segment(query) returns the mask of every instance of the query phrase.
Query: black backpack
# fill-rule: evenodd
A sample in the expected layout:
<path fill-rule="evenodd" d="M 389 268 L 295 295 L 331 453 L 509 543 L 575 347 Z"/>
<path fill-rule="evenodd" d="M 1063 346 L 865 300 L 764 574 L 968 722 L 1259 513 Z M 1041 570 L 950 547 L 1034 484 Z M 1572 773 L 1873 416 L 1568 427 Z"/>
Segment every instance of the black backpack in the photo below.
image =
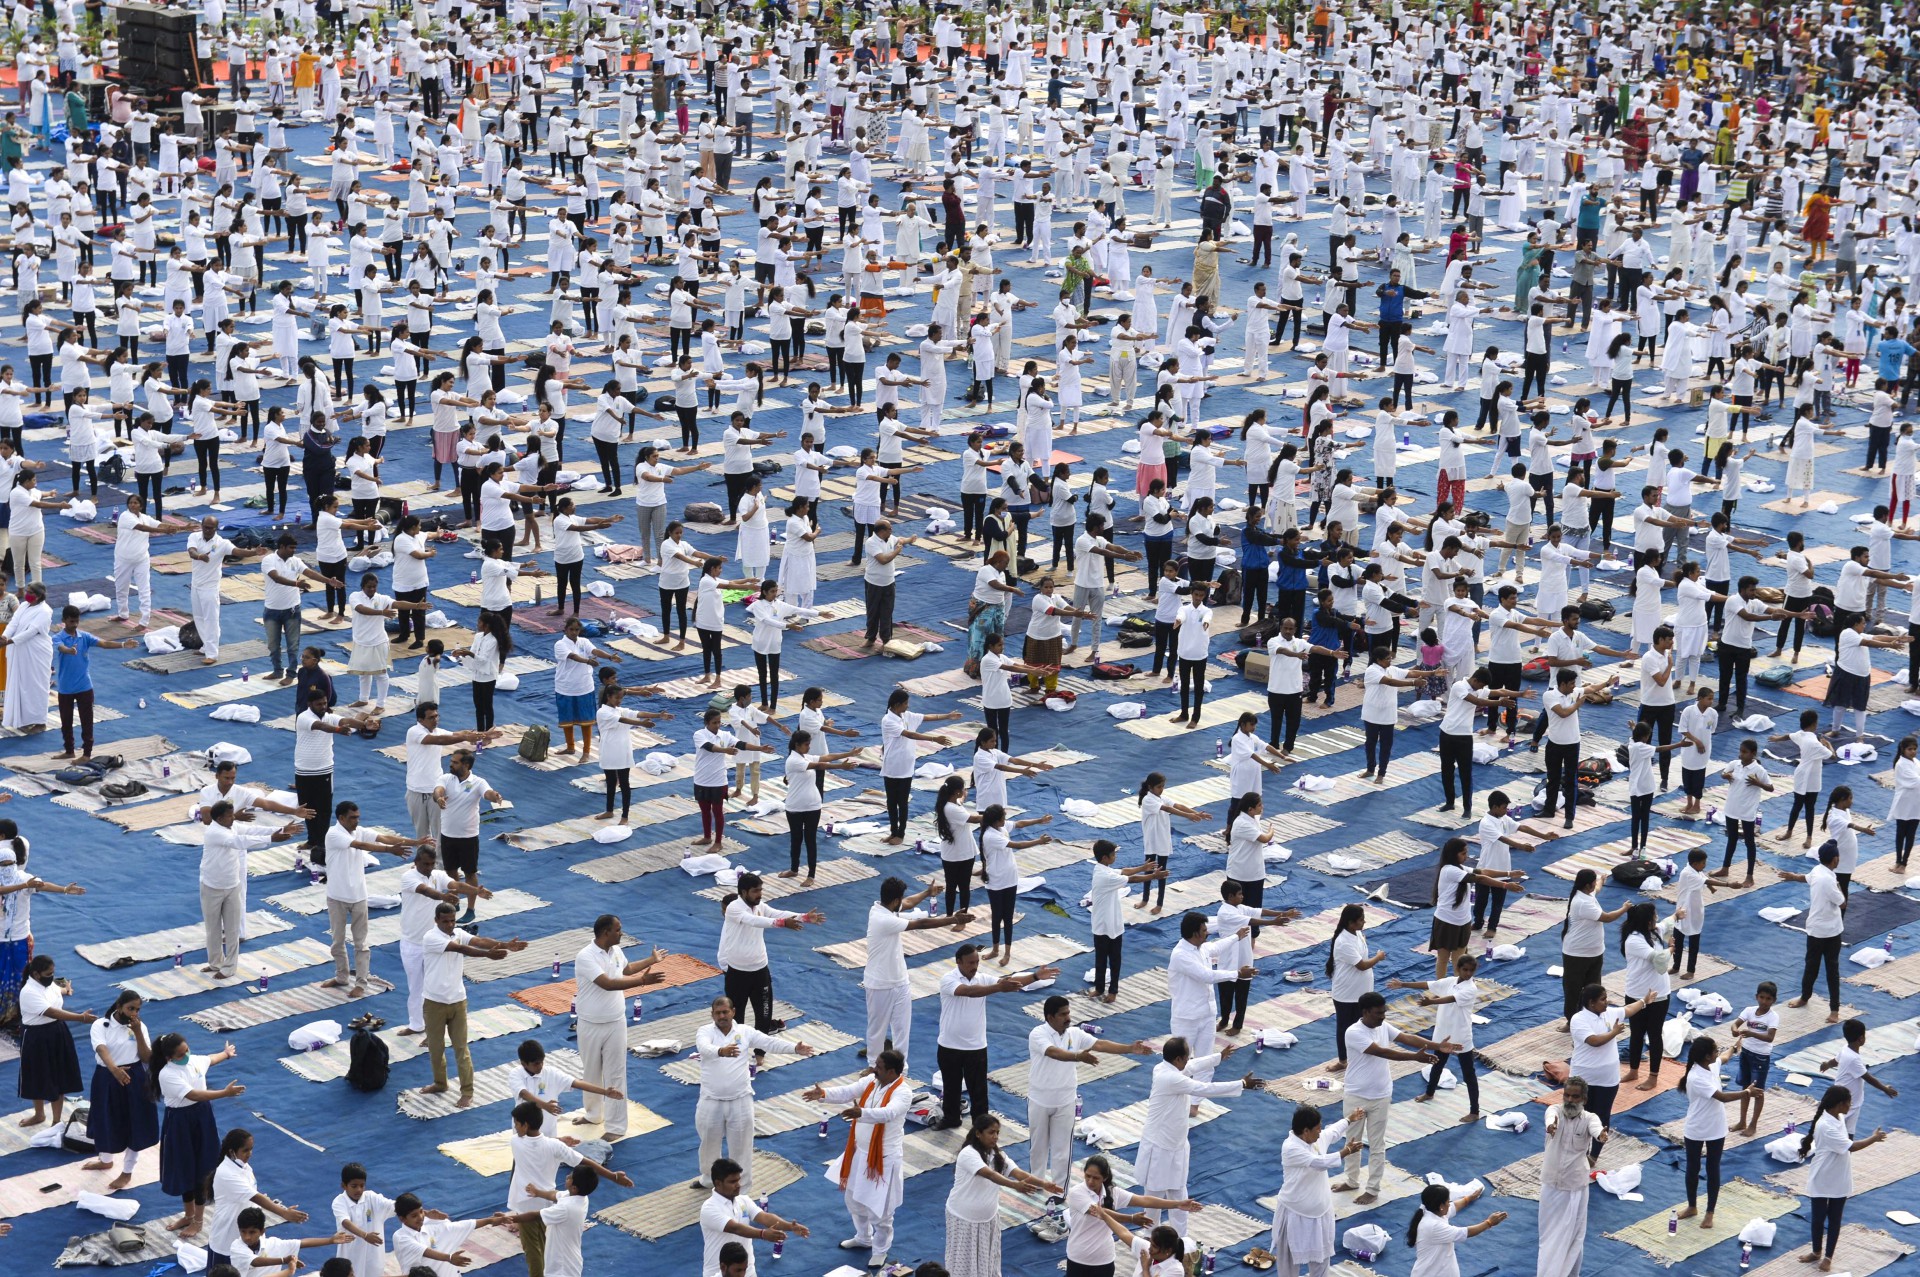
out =
<path fill-rule="evenodd" d="M 1153 623 L 1144 617 L 1132 616 L 1122 621 L 1119 628 L 1118 639 L 1119 645 L 1127 648 L 1150 647 L 1153 643 Z"/>
<path fill-rule="evenodd" d="M 349 1067 L 345 1079 L 354 1089 L 365 1092 L 372 1092 L 384 1089 L 388 1079 L 390 1066 L 390 1053 L 387 1043 L 368 1029 L 355 1030 L 349 1044 Z"/>
<path fill-rule="evenodd" d="M 1608 874 L 1615 883 L 1625 886 L 1637 888 L 1648 880 L 1661 877 L 1662 872 L 1658 864 L 1650 860 L 1627 860 L 1612 866 Z"/>
<path fill-rule="evenodd" d="M 1210 601 L 1213 606 L 1223 607 L 1236 605 L 1241 602 L 1242 574 L 1238 568 L 1230 567 L 1223 570 L 1214 584 Z"/>

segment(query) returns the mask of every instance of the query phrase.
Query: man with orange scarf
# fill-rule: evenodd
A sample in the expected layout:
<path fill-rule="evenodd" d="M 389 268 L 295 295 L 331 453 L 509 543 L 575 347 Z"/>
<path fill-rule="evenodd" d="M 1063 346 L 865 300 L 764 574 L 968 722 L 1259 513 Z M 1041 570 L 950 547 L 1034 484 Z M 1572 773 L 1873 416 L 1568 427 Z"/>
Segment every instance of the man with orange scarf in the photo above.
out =
<path fill-rule="evenodd" d="M 840 1243 L 841 1249 L 870 1249 L 869 1268 L 884 1267 L 893 1235 L 893 1216 L 903 1198 L 903 1152 L 904 1124 L 912 1091 L 903 1078 L 904 1057 L 891 1048 L 878 1053 L 871 1078 L 845 1086 L 809 1088 L 803 1095 L 804 1100 L 848 1105 L 839 1114 L 851 1124 L 837 1176 L 856 1234 Z"/>

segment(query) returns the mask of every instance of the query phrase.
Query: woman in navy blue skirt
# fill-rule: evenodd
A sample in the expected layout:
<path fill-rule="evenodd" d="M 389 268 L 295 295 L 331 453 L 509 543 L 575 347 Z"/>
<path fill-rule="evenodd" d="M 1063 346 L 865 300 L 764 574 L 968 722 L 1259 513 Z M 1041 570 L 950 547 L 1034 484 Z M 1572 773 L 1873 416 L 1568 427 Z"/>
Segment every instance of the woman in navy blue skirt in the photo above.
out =
<path fill-rule="evenodd" d="M 122 990 L 107 1016 L 93 1022 L 90 1041 L 97 1061 L 91 1082 L 87 1132 L 97 1155 L 83 1169 L 110 1170 L 115 1153 L 123 1155 L 120 1172 L 107 1187 L 109 1193 L 128 1187 L 139 1153 L 159 1143 L 158 1115 L 148 1071 L 152 1048 L 141 1019 L 142 999 L 136 992 Z"/>
<path fill-rule="evenodd" d="M 55 964 L 51 955 L 39 954 L 28 962 L 19 1001 L 22 1026 L 17 1096 L 34 1102 L 33 1113 L 20 1124 L 31 1127 L 46 1120 L 49 1106 L 53 1125 L 61 1122 L 66 1096 L 80 1092 L 82 1084 L 77 1054 L 69 1022 L 93 1023 L 95 1016 L 90 1012 L 70 1012 L 63 1007 L 68 988 L 55 978 Z"/>
<path fill-rule="evenodd" d="M 185 1237 L 197 1234 L 203 1225 L 211 1178 L 221 1161 L 220 1139 L 210 1102 L 242 1094 L 246 1088 L 235 1081 L 220 1089 L 208 1089 L 205 1072 L 236 1054 L 230 1043 L 218 1055 L 195 1061 L 182 1034 L 166 1034 L 152 1044 L 151 1058 L 154 1063 L 151 1096 L 163 1103 L 165 1111 L 160 1132 L 160 1181 L 163 1193 L 183 1200 L 184 1214 L 170 1228 Z"/>

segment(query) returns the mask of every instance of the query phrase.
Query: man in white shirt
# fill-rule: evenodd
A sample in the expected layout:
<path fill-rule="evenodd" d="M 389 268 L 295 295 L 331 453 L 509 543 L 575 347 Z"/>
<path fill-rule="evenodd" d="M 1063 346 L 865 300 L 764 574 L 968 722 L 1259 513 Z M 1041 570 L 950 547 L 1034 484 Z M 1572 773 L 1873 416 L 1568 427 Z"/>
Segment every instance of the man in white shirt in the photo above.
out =
<path fill-rule="evenodd" d="M 758 874 L 744 873 L 738 879 L 735 896 L 726 903 L 716 962 L 723 969 L 724 991 L 735 1007 L 752 1007 L 755 1028 L 767 1033 L 784 1027 L 784 1021 L 774 1016 L 774 1002 L 764 932 L 776 928 L 800 930 L 806 923 L 822 924 L 825 915 L 816 910 L 801 914 L 774 909 L 761 902 L 765 883 Z"/>
<path fill-rule="evenodd" d="M 923 733 L 917 729 L 927 724 L 958 720 L 961 716 L 958 710 L 926 715 L 908 710 L 911 695 L 904 689 L 897 688 L 888 695 L 886 714 L 881 719 L 881 768 L 889 822 L 888 845 L 897 846 L 903 843 L 910 814 L 912 784 L 917 762 L 913 741 L 935 744 L 943 748 L 955 743 L 940 735 Z"/>
<path fill-rule="evenodd" d="M 974 920 L 970 910 L 942 916 L 906 916 L 941 890 L 941 879 L 933 880 L 924 890 L 908 898 L 905 880 L 890 876 L 880 885 L 878 902 L 870 907 L 866 937 L 867 957 L 862 980 L 867 1012 L 866 1053 L 871 1060 L 889 1047 L 905 1058 L 908 1054 L 912 1020 L 911 999 L 903 940 L 905 932 L 951 927 L 958 932 Z"/>
<path fill-rule="evenodd" d="M 1839 856 L 1838 844 L 1830 839 L 1819 847 L 1817 865 L 1804 874 L 1780 870 L 1780 878 L 1804 882 L 1808 889 L 1809 902 L 1804 923 L 1806 942 L 1800 996 L 1786 1003 L 1789 1008 L 1802 1009 L 1810 1002 L 1818 970 L 1824 963 L 1830 1007 L 1829 1024 L 1840 1023 L 1839 963 L 1844 940 L 1847 894 L 1840 888 L 1836 872 Z"/>
<path fill-rule="evenodd" d="M 1720 775 L 1727 783 L 1727 793 L 1722 815 L 1727 836 L 1722 868 L 1710 876 L 1729 877 L 1738 845 L 1744 838 L 1747 864 L 1743 887 L 1753 887 L 1757 857 L 1756 834 L 1760 804 L 1775 788 L 1771 775 L 1758 758 L 1759 746 L 1756 740 L 1750 738 L 1740 741 L 1737 759 L 1722 769 Z"/>
<path fill-rule="evenodd" d="M 460 1086 L 458 1109 L 472 1106 L 475 1076 L 467 1043 L 467 1004 L 464 983 L 464 958 L 468 956 L 497 961 L 526 948 L 526 942 L 517 938 L 505 941 L 476 936 L 455 927 L 457 907 L 448 901 L 435 906 L 432 926 L 423 939 L 423 1007 L 427 1052 L 432 1066 L 433 1084 L 420 1088 L 420 1094 L 444 1094 L 450 1089 L 445 1054 L 449 1036 L 454 1050 Z M 539 1109 L 529 1104 L 534 1111 L 533 1129 L 539 1129 Z"/>
<path fill-rule="evenodd" d="M 748 1190 L 742 1187 L 742 1165 L 728 1158 L 717 1158 L 708 1166 L 713 1193 L 702 1203 L 699 1217 L 703 1246 L 700 1277 L 719 1277 L 721 1270 L 721 1254 L 730 1236 L 747 1239 L 735 1244 L 745 1251 L 745 1273 L 750 1277 L 756 1273 L 752 1241 L 757 1239 L 781 1244 L 790 1232 L 804 1238 L 810 1236 L 810 1231 L 797 1221 L 785 1219 L 756 1205 Z"/>
<path fill-rule="evenodd" d="M 1453 1045 L 1402 1032 L 1386 1021 L 1386 1002 L 1382 994 L 1369 990 L 1358 999 L 1359 1020 L 1346 1028 L 1347 1067 L 1344 1082 L 1347 1096 L 1341 1107 L 1353 1123 L 1352 1135 L 1363 1140 L 1369 1150 L 1367 1190 L 1354 1200 L 1357 1205 L 1372 1205 L 1378 1198 L 1386 1172 L 1387 1124 L 1392 1096 L 1392 1061 L 1411 1061 L 1431 1065 L 1437 1053 L 1451 1052 Z M 1342 1181 L 1331 1186 L 1335 1192 L 1348 1192 L 1360 1187 L 1361 1155 L 1357 1150 L 1345 1157 Z M 1398 1050 L 1396 1044 L 1413 1049 Z"/>
<path fill-rule="evenodd" d="M 583 1277 L 584 1269 L 581 1248 L 581 1237 L 587 1222 L 588 1199 L 600 1182 L 600 1173 L 583 1163 L 570 1169 L 565 1195 L 544 1186 L 530 1183 L 523 1186 L 526 1194 L 552 1204 L 517 1212 L 503 1212 L 484 1222 L 500 1226 L 517 1225 L 523 1235 L 536 1226 L 543 1234 L 544 1277 Z"/>
<path fill-rule="evenodd" d="M 844 1152 L 834 1178 L 841 1188 L 856 1233 L 840 1243 L 841 1249 L 870 1249 L 869 1268 L 884 1268 L 893 1235 L 893 1216 L 903 1198 L 904 1169 L 903 1156 L 904 1126 L 912 1091 L 904 1084 L 904 1060 L 897 1051 L 887 1050 L 871 1061 L 873 1072 L 869 1079 L 831 1088 L 815 1085 L 802 1094 L 804 1100 L 848 1105 L 839 1114 L 851 1124 Z"/>
<path fill-rule="evenodd" d="M 433 790 L 433 800 L 441 814 L 440 852 L 445 870 L 452 877 L 478 889 L 478 877 L 480 805 L 482 801 L 496 805 L 506 801 L 485 779 L 473 774 L 474 750 L 456 749 L 448 759 L 448 771 L 440 776 Z M 462 921 L 471 921 L 474 917 L 472 900 Z"/>
<path fill-rule="evenodd" d="M 1192 1111 L 1200 1100 L 1222 1098 L 1265 1087 L 1251 1072 L 1239 1078 L 1216 1082 L 1209 1080 L 1217 1065 L 1241 1048 L 1231 1043 L 1217 1055 L 1191 1056 L 1188 1040 L 1176 1034 L 1161 1047 L 1162 1061 L 1154 1066 L 1147 1115 L 1143 1124 L 1136 1174 L 1144 1192 L 1156 1197 L 1186 1201 L 1190 1153 L 1188 1134 Z M 1167 1213 L 1167 1222 L 1184 1237 L 1188 1212 L 1173 1209 Z M 1202 915 L 1188 914 L 1189 920 Z"/>
<path fill-rule="evenodd" d="M 331 693 L 325 686 L 315 685 L 308 692 L 306 707 L 299 712 L 294 721 L 294 789 L 302 807 L 312 813 L 306 821 L 306 850 L 316 867 L 324 869 L 327 862 L 327 834 L 334 806 L 333 783 L 333 737 L 349 735 L 368 725 L 371 720 L 328 713 Z"/>
<path fill-rule="evenodd" d="M 1229 936 L 1213 942 L 1206 941 L 1209 928 L 1206 915 L 1191 911 L 1181 917 L 1181 940 L 1174 946 L 1167 961 L 1171 1035 L 1185 1040 L 1205 1058 L 1211 1058 L 1218 1011 L 1216 986 L 1254 978 L 1254 967 L 1224 968 L 1215 966 L 1215 951 L 1230 949 L 1237 938 Z M 1194 1072 L 1203 1082 L 1211 1078 L 1209 1065 Z"/>
<path fill-rule="evenodd" d="M 1153 1049 L 1144 1041 L 1125 1043 L 1107 1041 L 1074 1024 L 1069 999 L 1058 994 L 1049 996 L 1043 1004 L 1043 1023 L 1029 1032 L 1028 1110 L 1031 1154 L 1029 1171 L 1038 1177 L 1065 1182 L 1071 1173 L 1073 1129 L 1078 1116 L 1077 1064 L 1097 1064 L 1097 1055 L 1150 1055 Z"/>
<path fill-rule="evenodd" d="M 400 930 L 399 951 L 407 983 L 408 1023 L 396 1032 L 401 1036 L 424 1034 L 425 944 L 427 933 L 433 929 L 434 910 L 440 904 L 456 905 L 464 897 L 488 898 L 492 893 L 453 880 L 436 866 L 438 853 L 430 844 L 416 850 L 412 863 L 402 875 L 399 886 L 400 906 Z"/>
<path fill-rule="evenodd" d="M 628 1092 L 626 1020 L 626 992 L 658 981 L 663 977 L 653 969 L 667 957 L 665 950 L 655 947 L 650 957 L 629 963 L 619 942 L 623 933 L 621 918 L 608 912 L 595 919 L 592 940 L 575 955 L 577 1043 L 585 1082 L 624 1095 Z M 622 1138 L 627 1133 L 627 1107 L 624 1099 L 606 1102 L 592 1091 L 585 1092 L 584 1120 L 603 1123 L 607 1140 Z M 641 1004 L 635 1000 L 633 1015 L 637 1022 Z"/>
<path fill-rule="evenodd" d="M 708 1188 L 707 1170 L 720 1160 L 723 1140 L 728 1154 L 744 1168 L 745 1191 L 751 1193 L 754 1137 L 753 1084 L 756 1057 L 769 1054 L 812 1056 L 813 1048 L 804 1043 L 776 1037 L 736 1023 L 734 1005 L 723 995 L 710 1003 L 711 1023 L 696 1032 L 695 1049 L 700 1066 L 699 1097 L 695 1118 L 700 1145 L 695 1185 Z"/>
<path fill-rule="evenodd" d="M 288 839 L 296 827 L 291 825 L 276 830 L 267 838 L 257 840 L 234 828 L 236 812 L 233 803 L 224 800 L 214 803 L 207 814 L 199 872 L 199 887 L 208 960 L 203 970 L 222 980 L 235 977 L 240 947 L 244 932 L 247 870 L 246 859 L 251 846 Z"/>
<path fill-rule="evenodd" d="M 431 839 L 411 839 L 393 834 L 375 834 L 370 838 L 359 836 L 360 807 L 349 799 L 336 805 L 335 823 L 326 834 L 329 870 L 325 881 L 334 966 L 334 977 L 322 983 L 323 988 L 348 987 L 347 936 L 350 925 L 355 953 L 354 974 L 347 996 L 354 998 L 365 996 L 370 977 L 370 949 L 367 943 L 368 893 L 363 853 L 383 853 L 405 858 L 406 849 L 431 845 Z"/>
<path fill-rule="evenodd" d="M 439 704 L 427 700 L 415 706 L 416 724 L 408 729 L 405 740 L 406 802 L 416 837 L 437 840 L 441 831 L 441 810 L 433 795 L 443 770 L 444 748 L 449 745 L 472 744 L 493 739 L 498 733 L 472 730 L 442 731 L 439 727 Z"/>
<path fill-rule="evenodd" d="M 916 540 L 913 536 L 893 537 L 891 521 L 883 518 L 873 525 L 873 532 L 865 548 L 866 552 L 862 568 L 866 619 L 864 648 L 871 649 L 878 643 L 883 645 L 891 641 L 894 628 L 893 614 L 896 594 L 897 560 L 900 554 Z"/>
<path fill-rule="evenodd" d="M 301 592 L 307 582 L 344 588 L 344 582 L 332 580 L 307 567 L 295 552 L 297 543 L 292 534 L 283 534 L 278 541 L 276 551 L 262 560 L 263 592 L 263 617 L 270 658 L 273 664 L 271 677 L 286 686 L 294 682 L 302 631 Z"/>
<path fill-rule="evenodd" d="M 1039 980 L 1053 980 L 1060 969 L 1042 966 L 1027 974 L 996 977 L 980 973 L 980 951 L 976 945 L 964 944 L 956 951 L 954 968 L 946 973 L 939 984 L 940 1014 L 937 1047 L 943 1098 L 942 1118 L 929 1126 L 933 1129 L 953 1129 L 960 1126 L 963 1091 L 970 1099 L 970 1115 L 977 1122 L 988 1114 L 988 1053 L 985 998 L 995 994 L 1020 991 Z"/>
<path fill-rule="evenodd" d="M 195 628 L 200 638 L 203 667 L 218 663 L 221 640 L 221 604 L 220 583 L 225 562 L 231 557 L 245 557 L 254 552 L 238 552 L 232 541 L 220 536 L 218 519 L 210 515 L 202 519 L 198 528 L 187 539 L 186 550 L 192 564 L 190 580 L 190 602 Z"/>

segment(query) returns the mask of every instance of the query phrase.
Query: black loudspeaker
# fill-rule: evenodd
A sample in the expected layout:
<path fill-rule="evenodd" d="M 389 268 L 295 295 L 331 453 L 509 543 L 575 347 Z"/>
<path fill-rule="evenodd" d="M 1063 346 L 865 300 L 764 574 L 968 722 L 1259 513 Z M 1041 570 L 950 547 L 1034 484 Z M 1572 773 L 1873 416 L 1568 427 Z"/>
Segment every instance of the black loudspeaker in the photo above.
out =
<path fill-rule="evenodd" d="M 110 82 L 104 79 L 78 79 L 75 84 L 85 98 L 90 115 L 96 120 L 105 119 L 107 115 L 107 93 Z"/>
<path fill-rule="evenodd" d="M 114 5 L 120 53 L 118 72 L 130 88 L 154 91 L 170 99 L 184 89 L 212 83 L 212 63 L 201 51 L 196 14 L 141 4 Z"/>

